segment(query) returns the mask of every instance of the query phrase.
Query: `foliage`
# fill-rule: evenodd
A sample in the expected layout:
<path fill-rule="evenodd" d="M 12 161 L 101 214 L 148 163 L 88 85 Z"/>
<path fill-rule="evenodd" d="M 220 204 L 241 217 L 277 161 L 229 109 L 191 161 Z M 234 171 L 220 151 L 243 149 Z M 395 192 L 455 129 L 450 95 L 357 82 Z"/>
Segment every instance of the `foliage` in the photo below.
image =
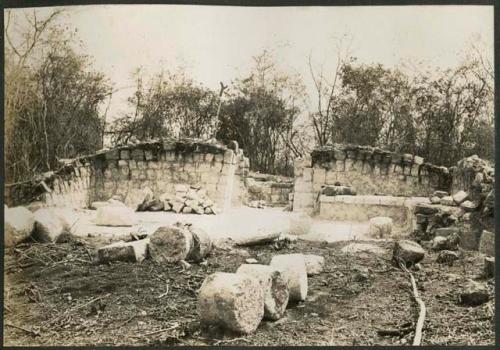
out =
<path fill-rule="evenodd" d="M 181 72 L 172 73 L 168 72 L 161 72 L 151 78 L 147 84 L 144 83 L 144 75 L 141 70 L 137 70 L 134 75 L 136 83 L 136 91 L 128 100 L 134 111 L 116 120 L 111 130 L 113 143 L 125 143 L 132 138 L 141 140 L 158 138 L 168 136 L 176 136 L 206 138 L 212 134 L 216 121 L 216 114 L 219 98 L 216 93 L 196 83 Z"/>
<path fill-rule="evenodd" d="M 102 146 L 102 122 L 98 106 L 104 101 L 110 90 L 108 83 L 103 75 L 90 69 L 90 62 L 88 57 L 76 53 L 72 47 L 73 37 L 54 23 L 60 12 L 53 12 L 48 18 L 40 19 L 35 12 L 25 16 L 30 26 L 24 30 L 22 37 L 29 40 L 16 45 L 11 37 L 6 33 L 7 40 L 5 68 L 5 114 L 6 124 L 5 137 L 6 181 L 10 182 L 23 180 L 38 172 L 51 170 L 58 166 L 58 159 L 72 157 L 84 153 L 93 153 Z"/>

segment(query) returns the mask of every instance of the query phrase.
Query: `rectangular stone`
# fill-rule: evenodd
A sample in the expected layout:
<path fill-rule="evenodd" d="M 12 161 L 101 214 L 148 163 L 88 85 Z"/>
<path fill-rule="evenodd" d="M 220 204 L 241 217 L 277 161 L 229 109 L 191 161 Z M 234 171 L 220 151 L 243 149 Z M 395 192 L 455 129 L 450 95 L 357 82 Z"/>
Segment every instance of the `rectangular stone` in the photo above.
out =
<path fill-rule="evenodd" d="M 105 153 L 105 158 L 108 160 L 118 160 L 119 158 L 119 150 L 114 149 L 116 150 L 111 150 Z"/>
<path fill-rule="evenodd" d="M 145 158 L 147 161 L 152 160 L 154 159 L 154 155 L 152 150 L 145 150 L 144 153 Z"/>
<path fill-rule="evenodd" d="M 144 239 L 130 242 L 124 242 L 122 241 L 105 246 L 98 249 L 98 258 L 101 263 L 106 263 L 114 261 L 123 261 L 140 262 L 144 260 L 147 256 L 148 247 L 149 243 L 149 238 Z"/>
<path fill-rule="evenodd" d="M 157 170 L 155 169 L 160 169 L 160 166 L 158 161 L 147 161 L 147 167 L 148 169 L 152 169 Z"/>
<path fill-rule="evenodd" d="M 313 170 L 313 184 L 317 185 L 318 184 L 323 185 L 325 182 L 326 174 L 326 170 L 323 168 L 318 167 L 314 167 Z"/>
<path fill-rule="evenodd" d="M 127 160 L 131 159 L 130 158 L 130 151 L 128 150 L 121 150 L 120 153 L 120 159 Z"/>
<path fill-rule="evenodd" d="M 129 164 L 127 160 L 119 160 L 118 163 L 118 167 L 128 167 L 128 163 Z"/>
<path fill-rule="evenodd" d="M 345 171 L 345 161 L 343 160 L 336 160 L 336 166 L 335 164 L 336 170 L 336 171 L 341 172 Z"/>
<path fill-rule="evenodd" d="M 137 162 L 134 160 L 129 160 L 128 163 L 130 169 L 137 169 Z"/>
<path fill-rule="evenodd" d="M 144 151 L 140 149 L 134 149 L 131 151 L 131 155 L 132 159 L 133 159 L 137 161 L 143 161 L 145 159 L 144 156 Z"/>
<path fill-rule="evenodd" d="M 303 171 L 303 177 L 302 175 L 303 181 L 310 182 L 312 181 L 312 176 L 313 172 L 312 168 L 304 168 Z"/>
<path fill-rule="evenodd" d="M 211 162 L 209 163 L 213 162 L 214 158 L 214 154 L 210 153 L 206 153 L 205 155 L 204 153 L 204 158 L 205 162 Z"/>

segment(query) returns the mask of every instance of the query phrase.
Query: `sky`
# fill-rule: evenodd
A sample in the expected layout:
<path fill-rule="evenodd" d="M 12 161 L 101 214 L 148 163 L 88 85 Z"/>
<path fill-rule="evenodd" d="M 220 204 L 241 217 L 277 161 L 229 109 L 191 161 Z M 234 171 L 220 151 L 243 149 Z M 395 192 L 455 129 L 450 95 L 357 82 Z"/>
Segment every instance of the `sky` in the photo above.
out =
<path fill-rule="evenodd" d="M 493 6 L 417 6 L 335 7 L 287 7 L 263 8 L 179 5 L 87 5 L 66 7 L 66 14 L 61 20 L 76 28 L 86 53 L 93 57 L 94 67 L 107 75 L 116 88 L 125 88 L 113 96 L 109 114 L 113 118 L 126 111 L 126 98 L 132 91 L 131 72 L 139 67 L 150 73 L 182 66 L 192 78 L 211 88 L 218 89 L 220 80 L 225 83 L 248 74 L 253 64 L 252 57 L 266 49 L 271 50 L 279 67 L 283 70 L 299 74 L 305 84 L 311 106 L 314 105 L 314 85 L 310 75 L 308 60 L 310 55 L 315 68 L 323 66 L 327 73 L 335 67 L 337 38 L 347 36 L 351 54 L 362 63 L 380 63 L 387 67 L 395 67 L 404 62 L 421 63 L 434 67 L 448 68 L 459 65 L 470 42 L 480 43 L 484 49 L 484 55 L 493 61 Z M 41 8 L 40 12 L 49 13 L 51 8 Z"/>

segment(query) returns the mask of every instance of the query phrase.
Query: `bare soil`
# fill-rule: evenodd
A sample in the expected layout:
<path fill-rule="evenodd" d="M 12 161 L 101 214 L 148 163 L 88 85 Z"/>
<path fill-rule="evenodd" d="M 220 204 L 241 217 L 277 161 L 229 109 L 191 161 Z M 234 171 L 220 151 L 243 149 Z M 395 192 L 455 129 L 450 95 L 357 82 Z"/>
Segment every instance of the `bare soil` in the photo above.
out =
<path fill-rule="evenodd" d="M 95 259 L 95 248 L 80 240 L 62 244 L 25 244 L 6 251 L 5 259 L 4 320 L 4 346 L 165 345 L 260 345 L 267 346 L 304 345 L 411 345 L 419 307 L 413 299 L 409 276 L 391 263 L 390 242 L 376 242 L 388 252 L 383 257 L 368 252 L 342 253 L 340 249 L 349 242 L 324 243 L 300 241 L 283 246 L 270 245 L 241 249 L 228 247 L 216 249 L 204 264 L 193 264 L 187 271 L 180 265 L 156 265 L 149 259 L 140 264 L 130 263 L 96 264 Z M 233 272 L 250 256 L 267 265 L 273 255 L 293 252 L 323 255 L 326 259 L 325 272 L 309 278 L 309 293 L 306 301 L 289 306 L 285 318 L 276 322 L 263 321 L 254 335 L 244 336 L 204 330 L 197 321 L 197 291 L 206 276 L 216 271 Z M 459 290 L 467 279 L 478 278 L 484 261 L 478 252 L 463 252 L 463 257 L 452 266 L 440 265 L 435 262 L 436 254 L 430 252 L 422 264 L 422 270 L 413 270 L 420 293 L 427 307 L 427 315 L 423 335 L 423 345 L 494 345 L 494 279 L 487 280 L 491 295 L 490 302 L 476 307 L 464 307 L 457 303 Z M 381 335 L 379 330 L 384 330 L 396 335 L 389 336 Z"/>

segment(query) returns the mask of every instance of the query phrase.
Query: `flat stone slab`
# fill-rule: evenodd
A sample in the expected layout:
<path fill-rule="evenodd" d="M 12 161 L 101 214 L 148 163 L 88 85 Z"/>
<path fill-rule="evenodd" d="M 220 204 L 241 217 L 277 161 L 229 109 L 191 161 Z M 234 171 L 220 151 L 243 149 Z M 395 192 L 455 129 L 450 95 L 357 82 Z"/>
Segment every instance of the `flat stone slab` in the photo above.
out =
<path fill-rule="evenodd" d="M 378 255 L 382 255 L 387 253 L 388 252 L 384 249 L 376 245 L 367 243 L 350 243 L 342 248 L 341 250 L 344 254 L 345 253 L 370 252 Z"/>

